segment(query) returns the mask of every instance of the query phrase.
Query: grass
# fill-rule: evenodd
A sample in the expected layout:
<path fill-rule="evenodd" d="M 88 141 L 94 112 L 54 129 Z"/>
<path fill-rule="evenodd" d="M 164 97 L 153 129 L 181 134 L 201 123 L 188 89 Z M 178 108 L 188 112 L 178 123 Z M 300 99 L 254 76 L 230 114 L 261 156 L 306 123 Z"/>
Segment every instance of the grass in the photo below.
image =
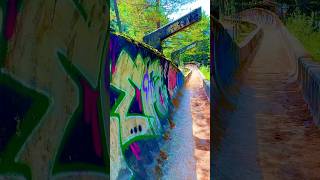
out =
<path fill-rule="evenodd" d="M 209 66 L 201 66 L 199 69 L 202 74 L 204 75 L 205 79 L 210 80 L 210 70 Z"/>
<path fill-rule="evenodd" d="M 320 62 L 320 34 L 319 30 L 315 30 L 312 25 L 312 17 L 307 16 L 298 12 L 296 12 L 286 20 L 286 27 L 288 28 L 289 32 L 293 34 L 303 45 L 306 50 L 313 56 L 315 61 Z"/>
<path fill-rule="evenodd" d="M 241 43 L 251 32 L 255 30 L 256 26 L 253 24 L 247 22 L 243 22 L 238 25 L 239 31 L 239 33 L 237 37 L 236 36 L 236 41 L 237 43 Z"/>
<path fill-rule="evenodd" d="M 180 69 L 184 76 L 187 76 L 189 74 L 190 70 L 191 69 L 185 68 L 180 68 Z"/>

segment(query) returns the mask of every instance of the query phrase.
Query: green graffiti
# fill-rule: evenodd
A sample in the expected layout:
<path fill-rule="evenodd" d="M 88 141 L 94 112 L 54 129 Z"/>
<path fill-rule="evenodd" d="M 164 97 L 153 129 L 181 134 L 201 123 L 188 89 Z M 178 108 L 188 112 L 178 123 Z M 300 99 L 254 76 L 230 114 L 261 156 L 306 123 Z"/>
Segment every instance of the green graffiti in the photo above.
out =
<path fill-rule="evenodd" d="M 99 138 L 101 138 L 102 150 L 103 150 L 102 154 L 102 158 L 106 166 L 101 167 L 94 164 L 89 164 L 81 162 L 75 162 L 66 164 L 59 162 L 59 158 L 61 155 L 66 144 L 68 139 L 75 128 L 77 123 L 82 120 L 83 113 L 86 109 L 84 107 L 84 93 L 83 86 L 80 81 L 84 81 L 91 85 L 87 79 L 73 63 L 62 53 L 58 51 L 58 55 L 60 62 L 68 75 L 70 76 L 77 86 L 79 90 L 79 102 L 76 111 L 72 115 L 69 121 L 57 154 L 55 156 L 54 168 L 52 170 L 52 174 L 57 174 L 62 172 L 71 171 L 87 170 L 98 172 L 105 174 L 109 174 L 109 157 L 107 153 L 107 147 L 106 143 L 107 141 L 105 135 L 105 127 L 103 119 L 101 97 L 97 98 L 97 108 L 92 112 L 97 113 L 97 119 L 99 126 Z M 93 92 L 99 92 L 101 80 L 97 86 L 98 87 L 91 87 Z"/>
<path fill-rule="evenodd" d="M 8 75 L 4 74 L 0 74 L 0 85 L 8 87 L 18 94 L 31 99 L 31 105 L 22 119 L 17 123 L 16 132 L 10 139 L 8 143 L 5 147 L 4 151 L 0 152 L 0 174 L 16 174 L 21 175 L 27 179 L 32 179 L 31 171 L 29 166 L 19 161 L 18 155 L 27 140 L 35 130 L 39 124 L 41 120 L 48 108 L 49 104 L 49 99 L 44 95 L 23 85 Z M 17 120 L 16 118 L 11 121 Z"/>

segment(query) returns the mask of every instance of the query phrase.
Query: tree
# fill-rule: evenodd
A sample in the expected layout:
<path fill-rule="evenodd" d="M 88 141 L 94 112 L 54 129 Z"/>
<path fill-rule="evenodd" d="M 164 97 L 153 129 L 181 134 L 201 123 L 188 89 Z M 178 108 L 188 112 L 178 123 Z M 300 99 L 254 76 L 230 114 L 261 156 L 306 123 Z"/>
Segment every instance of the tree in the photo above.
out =
<path fill-rule="evenodd" d="M 122 32 L 121 21 L 120 20 L 119 13 L 118 9 L 117 2 L 116 0 L 113 0 L 114 4 L 114 8 L 117 20 L 119 31 Z"/>
<path fill-rule="evenodd" d="M 189 61 L 193 61 L 193 60 L 201 62 L 201 60 L 204 60 L 209 62 L 210 50 L 210 18 L 203 11 L 201 21 L 200 21 L 180 32 L 179 32 L 173 36 L 164 41 L 162 45 L 164 54 L 166 57 L 171 58 L 171 53 L 183 47 L 188 45 L 193 42 L 198 41 L 200 42 L 198 43 L 197 43 L 196 47 L 191 49 L 180 55 L 180 60 L 184 62 Z"/>
<path fill-rule="evenodd" d="M 195 2 L 195 0 L 149 0 L 149 2 L 154 3 L 154 2 L 158 2 L 159 1 L 160 6 L 163 10 L 166 16 L 168 16 L 172 14 L 173 13 L 177 12 L 179 9 L 180 8 L 184 5 L 190 3 Z"/>
<path fill-rule="evenodd" d="M 127 35 L 136 40 L 141 42 L 143 37 L 147 34 L 157 29 L 161 25 L 167 24 L 169 21 L 168 15 L 169 16 L 172 10 L 166 10 L 170 7 L 175 7 L 174 10 L 189 2 L 193 2 L 194 0 L 149 0 L 117 0 L 117 2 L 119 13 L 119 19 L 121 19 L 122 33 Z M 195 41 L 200 41 L 195 48 L 189 50 L 180 56 L 181 61 L 185 61 L 198 60 L 200 63 L 202 59 L 208 64 L 210 44 L 209 40 L 210 36 L 210 22 L 209 17 L 203 13 L 202 20 L 167 39 L 162 44 L 164 54 L 167 58 L 171 58 L 171 53 Z M 119 32 L 119 30 L 117 23 L 117 16 L 114 7 L 110 14 L 111 20 L 111 28 Z"/>
<path fill-rule="evenodd" d="M 157 8 L 156 4 L 145 0 L 118 0 L 119 15 L 122 23 L 123 33 L 139 41 L 142 41 L 143 36 L 157 29 L 157 23 L 159 22 L 164 24 L 168 23 L 168 19 L 165 14 L 162 8 Z M 116 14 L 113 10 L 110 15 L 111 19 L 111 23 L 116 21 Z M 114 28 L 114 24 L 112 27 Z"/>

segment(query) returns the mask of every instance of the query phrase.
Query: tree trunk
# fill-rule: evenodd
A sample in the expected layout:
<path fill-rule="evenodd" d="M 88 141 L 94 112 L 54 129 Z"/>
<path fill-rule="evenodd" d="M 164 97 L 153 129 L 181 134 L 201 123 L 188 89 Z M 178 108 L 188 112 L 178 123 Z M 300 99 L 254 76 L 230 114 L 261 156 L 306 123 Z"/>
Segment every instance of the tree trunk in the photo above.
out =
<path fill-rule="evenodd" d="M 118 9 L 116 0 L 114 0 L 114 6 L 117 20 L 118 28 L 119 28 L 119 32 L 122 32 L 122 28 L 120 18 Z"/>
<path fill-rule="evenodd" d="M 157 9 L 160 15 L 160 0 L 157 0 Z M 160 18 L 159 19 L 157 23 L 157 28 L 160 28 L 161 24 L 160 24 Z M 161 17 L 159 16 L 159 17 Z"/>

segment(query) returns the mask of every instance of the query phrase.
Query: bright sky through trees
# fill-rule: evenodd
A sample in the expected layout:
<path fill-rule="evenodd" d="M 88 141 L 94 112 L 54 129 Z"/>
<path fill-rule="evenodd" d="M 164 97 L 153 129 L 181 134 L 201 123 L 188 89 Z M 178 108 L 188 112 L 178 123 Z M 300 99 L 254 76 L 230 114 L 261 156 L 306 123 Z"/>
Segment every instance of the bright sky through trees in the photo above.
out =
<path fill-rule="evenodd" d="M 193 10 L 201 6 L 202 8 L 202 16 L 201 20 L 166 39 L 162 41 L 163 54 L 170 59 L 171 57 L 171 53 L 194 42 L 198 42 L 195 47 L 181 54 L 176 60 L 182 64 L 185 62 L 194 61 L 200 62 L 203 64 L 209 64 L 210 44 L 209 39 L 210 41 L 210 0 L 160 0 L 160 9 L 158 6 L 158 0 L 116 0 L 111 4 L 110 21 L 110 27 L 113 31 L 120 32 L 119 27 L 119 23 L 117 21 L 114 2 L 116 2 L 118 9 L 119 19 L 121 23 L 122 34 L 130 37 L 137 41 L 142 42 L 145 35 L 157 29 L 157 25 L 160 20 L 160 26 L 164 26 L 170 22 L 183 16 L 189 13 Z"/>
<path fill-rule="evenodd" d="M 181 7 L 178 12 L 172 14 L 167 17 L 169 17 L 171 21 L 177 19 L 182 16 L 197 8 L 201 6 L 202 10 L 206 12 L 205 13 L 208 17 L 210 14 L 210 0 L 196 0 L 196 1 L 186 4 L 182 6 Z"/>

